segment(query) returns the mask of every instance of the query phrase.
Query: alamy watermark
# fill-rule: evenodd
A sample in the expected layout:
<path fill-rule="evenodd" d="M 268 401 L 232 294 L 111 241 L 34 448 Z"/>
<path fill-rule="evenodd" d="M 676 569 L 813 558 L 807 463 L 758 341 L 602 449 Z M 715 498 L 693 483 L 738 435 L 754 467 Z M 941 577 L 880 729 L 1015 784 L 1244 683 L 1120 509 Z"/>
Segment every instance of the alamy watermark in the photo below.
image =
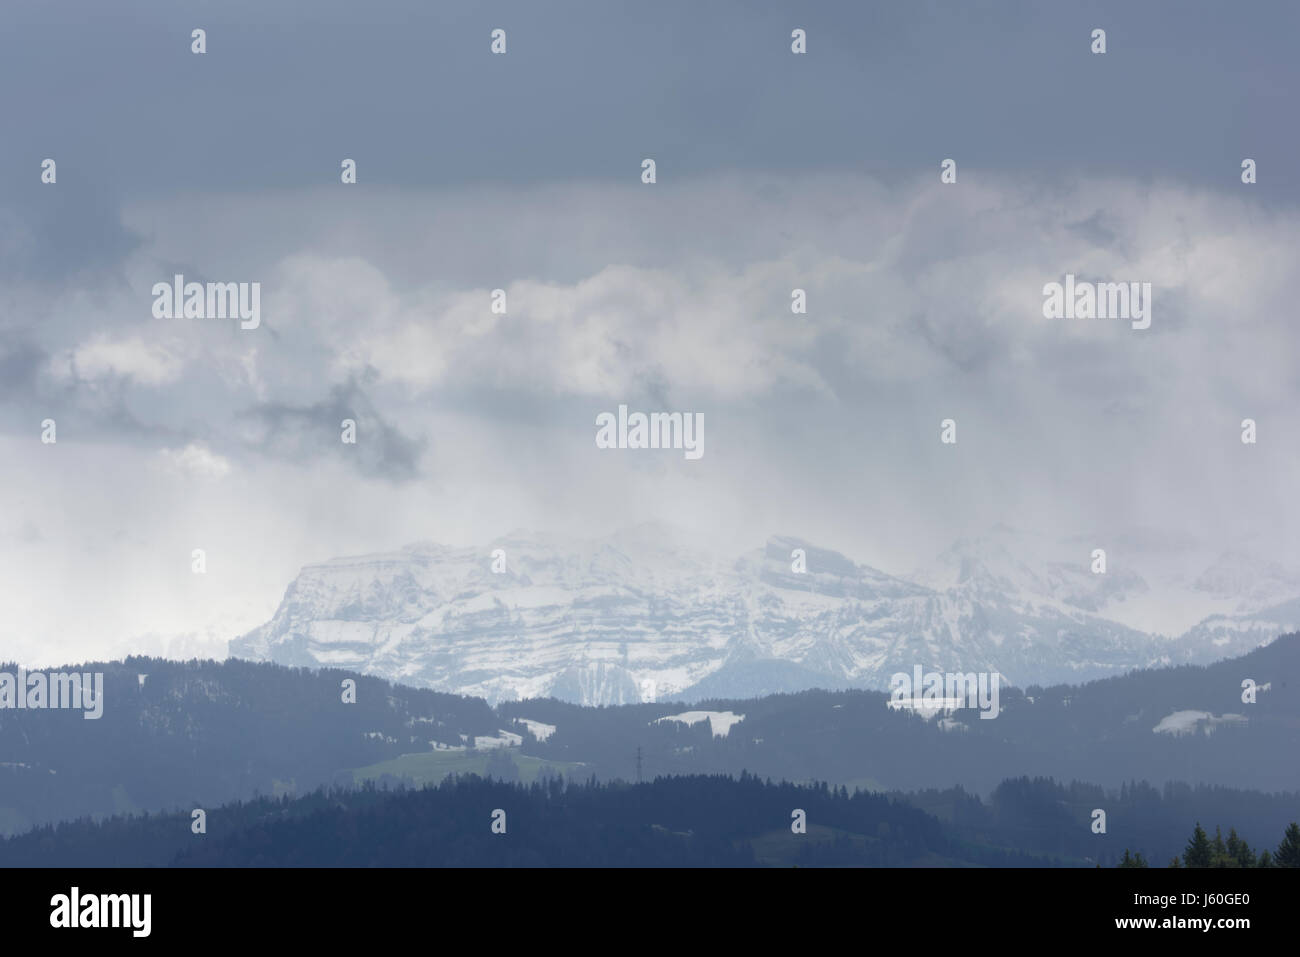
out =
<path fill-rule="evenodd" d="M 703 413 L 628 412 L 627 404 L 619 404 L 617 416 L 609 412 L 599 413 L 596 418 L 597 433 L 595 438 L 596 446 L 602 449 L 683 449 L 686 460 L 700 459 L 704 453 L 703 442 Z"/>
<path fill-rule="evenodd" d="M 56 928 L 129 928 L 136 938 L 148 937 L 151 932 L 151 894 L 82 894 L 78 887 L 72 886 L 69 894 L 56 894 L 51 899 L 50 926 Z"/>
<path fill-rule="evenodd" d="M 185 282 L 183 274 L 175 274 L 171 283 L 159 282 L 154 284 L 151 291 L 154 298 L 152 313 L 155 318 L 241 319 L 240 327 L 246 330 L 257 329 L 260 324 L 260 282 Z"/>
<path fill-rule="evenodd" d="M 1043 286 L 1044 303 L 1042 309 L 1044 318 L 1089 319 L 1129 319 L 1134 330 L 1148 329 L 1151 323 L 1152 287 L 1151 282 L 1116 282 L 1097 283 L 1076 280 L 1074 274 L 1066 274 L 1064 284 L 1052 281 Z"/>
<path fill-rule="evenodd" d="M 84 709 L 83 717 L 88 720 L 100 719 L 103 712 L 103 673 L 54 673 L 28 672 L 20 668 L 16 673 L 0 672 L 0 709 Z"/>
<path fill-rule="evenodd" d="M 911 675 L 901 672 L 893 674 L 890 679 L 891 695 L 889 706 L 894 709 L 907 709 L 927 713 L 967 709 L 980 710 L 980 719 L 994 719 L 1000 714 L 999 697 L 1000 674 L 996 672 L 947 673 L 929 672 L 923 674 L 921 666 L 916 664 Z"/>

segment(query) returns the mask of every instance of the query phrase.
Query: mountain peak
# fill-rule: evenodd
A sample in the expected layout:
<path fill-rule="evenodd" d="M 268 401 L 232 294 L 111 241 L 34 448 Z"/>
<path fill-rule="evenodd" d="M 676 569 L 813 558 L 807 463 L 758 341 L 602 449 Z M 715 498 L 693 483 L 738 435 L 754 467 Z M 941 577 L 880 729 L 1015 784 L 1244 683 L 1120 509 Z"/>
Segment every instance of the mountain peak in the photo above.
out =
<path fill-rule="evenodd" d="M 1088 680 L 1163 661 L 1208 662 L 1268 641 L 1300 615 L 1300 602 L 1271 604 L 1267 615 L 1207 618 L 1178 643 L 1120 622 L 1112 611 L 1148 594 L 1146 582 L 1127 565 L 1132 556 L 1121 551 L 1105 574 L 1093 574 L 1086 551 L 1002 526 L 994 535 L 959 541 L 941 555 L 928 576 L 895 577 L 792 535 L 772 535 L 760 549 L 737 558 L 718 555 L 711 542 L 691 530 L 653 522 L 590 540 L 517 530 L 484 547 L 461 547 L 420 543 L 395 551 L 305 566 L 269 622 L 231 643 L 231 654 L 289 664 L 344 667 L 423 687 L 498 700 L 549 695 L 595 704 L 689 695 L 695 687 L 740 698 L 752 687 L 886 687 L 889 674 L 918 665 L 948 671 L 996 671 L 1019 684 Z"/>

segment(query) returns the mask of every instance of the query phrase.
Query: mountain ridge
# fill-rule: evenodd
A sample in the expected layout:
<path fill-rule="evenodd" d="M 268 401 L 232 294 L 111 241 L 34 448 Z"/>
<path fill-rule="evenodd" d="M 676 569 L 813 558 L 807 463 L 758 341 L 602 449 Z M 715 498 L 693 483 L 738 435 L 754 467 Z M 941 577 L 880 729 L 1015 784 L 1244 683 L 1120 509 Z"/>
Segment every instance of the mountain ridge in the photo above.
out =
<path fill-rule="evenodd" d="M 1300 625 L 1300 593 L 1269 608 L 1238 614 L 1212 613 L 1176 638 L 1133 628 L 1111 616 L 1114 608 L 1152 588 L 1131 566 L 1093 575 L 1084 556 L 1073 562 L 1044 559 L 1041 544 L 1018 544 L 1012 529 L 994 529 L 995 541 L 958 542 L 927 575 L 895 576 L 793 536 L 772 536 L 762 547 L 736 557 L 722 556 L 689 534 L 667 526 L 643 525 L 591 540 L 517 531 L 479 547 L 416 543 L 395 551 L 333 559 L 302 568 L 270 621 L 229 643 L 231 656 L 297 666 L 349 668 L 404 684 L 498 701 L 551 696 L 582 704 L 620 704 L 664 698 L 733 697 L 814 687 L 886 688 L 891 674 L 920 665 L 928 671 L 996 671 L 1015 686 L 1088 681 L 1138 668 L 1213 661 L 1242 654 Z M 1215 588 L 1255 586 L 1221 562 L 1201 573 Z M 1274 593 L 1284 594 L 1285 572 L 1275 570 Z"/>

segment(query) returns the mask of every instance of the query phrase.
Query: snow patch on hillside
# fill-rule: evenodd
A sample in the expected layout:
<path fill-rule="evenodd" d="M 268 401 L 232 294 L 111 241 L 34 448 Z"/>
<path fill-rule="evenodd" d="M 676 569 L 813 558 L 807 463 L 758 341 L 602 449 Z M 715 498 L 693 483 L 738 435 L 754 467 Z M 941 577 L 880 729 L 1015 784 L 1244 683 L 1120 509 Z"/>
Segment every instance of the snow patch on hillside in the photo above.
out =
<path fill-rule="evenodd" d="M 516 718 L 514 723 L 524 725 L 535 738 L 539 741 L 545 741 L 555 732 L 557 726 L 525 718 Z"/>
<path fill-rule="evenodd" d="M 499 729 L 497 736 L 476 736 L 474 740 L 474 747 L 479 750 L 486 750 L 507 747 L 518 747 L 522 742 L 522 735 Z"/>
<path fill-rule="evenodd" d="M 1246 724 L 1247 720 L 1244 716 L 1236 714 L 1226 714 L 1216 716 L 1210 712 L 1193 710 L 1180 710 L 1164 717 L 1153 729 L 1153 733 L 1165 733 L 1177 736 L 1185 734 L 1194 734 L 1198 730 L 1203 730 L 1204 734 L 1209 735 L 1220 725 L 1237 725 Z"/>
<path fill-rule="evenodd" d="M 710 723 L 713 736 L 726 737 L 733 726 L 743 720 L 746 715 L 731 712 L 703 711 L 688 711 L 680 714 L 662 717 L 651 723 L 658 723 L 666 721 L 673 721 L 691 725 L 707 719 Z"/>

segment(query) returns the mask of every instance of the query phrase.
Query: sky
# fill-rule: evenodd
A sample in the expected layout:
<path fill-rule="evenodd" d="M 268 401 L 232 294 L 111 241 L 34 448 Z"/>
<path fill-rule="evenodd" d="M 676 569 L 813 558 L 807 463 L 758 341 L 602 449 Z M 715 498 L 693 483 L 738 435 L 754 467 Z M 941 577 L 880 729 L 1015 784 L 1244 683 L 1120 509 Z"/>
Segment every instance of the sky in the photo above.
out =
<path fill-rule="evenodd" d="M 519 527 L 597 537 L 646 520 L 697 530 L 738 555 L 776 534 L 797 535 L 889 572 L 907 573 L 954 541 L 1000 524 L 1103 541 L 1173 537 L 1297 566 L 1296 251 L 1300 242 L 1294 3 L 647 3 L 37 2 L 9 0 L 0 13 L 0 570 L 0 656 L 36 665 L 134 653 L 209 654 L 269 617 L 302 564 L 424 541 L 479 545 Z M 1152 324 L 1043 318 L 1043 287 L 1065 277 L 1152 284 Z M 595 417 L 618 409 L 703 413 L 706 453 L 597 449 Z M 262 323 L 154 317 L 152 287 L 179 272 L 191 281 L 260 282 Z M 807 315 L 791 314 L 792 289 L 807 290 Z M 1241 419 L 1257 420 L 1258 442 L 1241 443 Z M 340 442 L 342 419 L 357 421 L 357 444 Z M 790 52 L 793 29 L 807 30 L 807 54 Z M 207 53 L 191 53 L 192 29 L 206 29 Z M 957 444 L 939 442 L 945 418 L 957 421 Z M 357 183 L 339 181 L 344 158 L 357 161 Z M 207 553 L 207 574 L 192 574 L 193 548 Z M 1257 161 L 1257 183 L 1240 181 L 1245 157 Z M 42 159 L 57 161 L 56 183 L 41 182 Z M 1091 53 L 1093 29 L 1106 30 L 1107 52 Z M 657 182 L 641 182 L 642 159 L 655 159 Z M 41 443 L 43 420 L 56 420 L 57 443 Z M 495 28 L 506 30 L 506 54 L 489 50 Z M 489 310 L 496 288 L 507 293 L 506 315 Z M 957 182 L 939 181 L 946 158 L 957 162 Z"/>

